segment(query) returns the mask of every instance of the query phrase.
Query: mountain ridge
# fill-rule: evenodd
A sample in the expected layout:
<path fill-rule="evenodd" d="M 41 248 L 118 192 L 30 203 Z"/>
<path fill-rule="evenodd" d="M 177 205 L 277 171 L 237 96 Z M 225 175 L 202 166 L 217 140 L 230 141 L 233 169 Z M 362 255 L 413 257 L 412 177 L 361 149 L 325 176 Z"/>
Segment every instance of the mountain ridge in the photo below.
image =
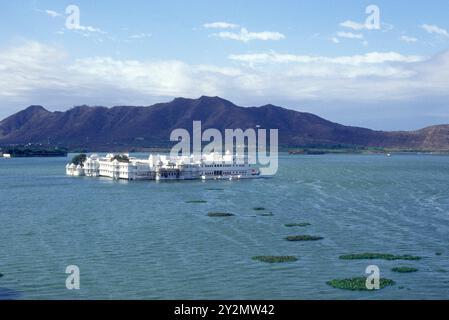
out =
<path fill-rule="evenodd" d="M 171 131 L 177 128 L 184 128 L 190 131 L 194 120 L 202 121 L 202 129 L 215 128 L 221 131 L 225 129 L 245 129 L 260 126 L 267 129 L 279 129 L 279 145 L 292 147 L 313 146 L 333 146 L 342 145 L 347 146 L 393 148 L 429 150 L 433 149 L 449 150 L 449 125 L 436 125 L 412 131 L 381 131 L 335 123 L 310 113 L 297 111 L 270 104 L 257 107 L 242 107 L 222 98 L 203 96 L 197 99 L 176 98 L 169 102 L 156 104 L 149 106 L 119 106 L 109 107 L 80 105 L 64 111 L 50 111 L 39 105 L 33 105 L 0 121 L 0 144 L 50 143 L 56 145 L 91 148 L 109 146 L 148 147 L 168 145 Z"/>

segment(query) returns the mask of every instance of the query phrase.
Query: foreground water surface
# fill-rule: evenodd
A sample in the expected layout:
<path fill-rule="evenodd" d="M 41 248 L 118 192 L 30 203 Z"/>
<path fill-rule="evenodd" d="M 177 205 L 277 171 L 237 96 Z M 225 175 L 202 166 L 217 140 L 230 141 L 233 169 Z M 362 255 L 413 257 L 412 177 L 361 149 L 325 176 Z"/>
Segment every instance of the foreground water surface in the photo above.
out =
<path fill-rule="evenodd" d="M 378 155 L 285 156 L 281 155 L 279 172 L 274 178 L 242 181 L 119 182 L 101 178 L 75 178 L 65 176 L 66 158 L 0 159 L 0 274 L 0 299 L 342 299 L 449 299 L 449 156 L 395 155 L 390 158 Z M 374 292 L 353 292 L 331 288 L 325 283 L 331 279 L 361 276 L 369 264 L 379 265 L 382 276 L 395 280 L 396 285 Z M 339 255 L 362 252 L 375 252 L 422 256 L 420 261 L 340 260 Z M 67 265 L 78 265 L 81 272 L 81 291 L 68 291 L 65 286 Z M 272 265 L 251 260 L 256 255 L 296 255 L 298 262 Z M 287 242 L 284 237 L 299 234 L 308 234 L 325 237 L 320 242 Z M 411 266 L 419 269 L 417 273 L 401 274 L 390 271 L 395 266 Z M 213 218 L 206 215 L 212 211 L 223 211 L 236 214 L 229 218 Z M 283 224 L 309 222 L 311 226 L 300 228 L 286 228 Z M 204 200 L 208 203 L 186 203 L 195 200 Z M 254 207 L 265 207 L 266 211 L 254 211 Z"/>

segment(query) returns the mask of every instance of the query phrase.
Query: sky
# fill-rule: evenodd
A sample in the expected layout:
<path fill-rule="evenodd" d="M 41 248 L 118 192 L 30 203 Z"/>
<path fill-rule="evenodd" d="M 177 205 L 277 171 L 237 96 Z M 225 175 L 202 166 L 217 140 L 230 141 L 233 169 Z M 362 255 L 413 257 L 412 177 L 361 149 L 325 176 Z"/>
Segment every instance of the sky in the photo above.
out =
<path fill-rule="evenodd" d="M 189 0 L 144 1 L 25 0 L 21 1 L 0 1 L 0 120 L 31 105 L 42 105 L 50 110 L 65 110 L 78 105 L 141 105 L 146 106 L 180 97 L 220 96 L 242 106 L 273 104 L 300 111 L 313 113 L 335 122 L 384 130 L 412 130 L 431 125 L 449 123 L 449 0 L 416 1 L 302 0 L 233 1 Z"/>

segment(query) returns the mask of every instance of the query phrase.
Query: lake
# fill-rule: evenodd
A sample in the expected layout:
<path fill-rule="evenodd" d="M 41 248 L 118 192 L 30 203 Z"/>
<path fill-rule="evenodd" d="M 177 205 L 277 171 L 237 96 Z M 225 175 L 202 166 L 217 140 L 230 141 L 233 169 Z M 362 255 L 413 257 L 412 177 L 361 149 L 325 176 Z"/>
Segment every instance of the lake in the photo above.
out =
<path fill-rule="evenodd" d="M 69 177 L 65 175 L 65 165 L 69 158 L 28 158 L 0 159 L 0 274 L 0 299 L 449 299 L 449 157 L 424 155 L 340 155 L 296 156 L 281 154 L 278 175 L 269 179 L 235 181 L 125 182 L 101 178 Z M 363 276 L 367 265 L 378 265 L 383 277 L 394 280 L 396 284 L 378 291 L 355 292 L 332 288 L 325 283 L 331 279 Z M 339 255 L 363 252 L 409 254 L 423 257 L 418 261 L 340 260 Z M 253 255 L 295 255 L 298 261 L 281 264 L 267 264 L 252 260 Z M 67 265 L 77 265 L 80 270 L 80 290 L 66 290 Z M 321 241 L 291 242 L 284 240 L 287 236 L 304 234 L 324 237 Z M 407 266 L 418 268 L 418 272 L 406 274 L 391 272 L 392 267 Z M 215 211 L 234 213 L 234 217 L 209 217 L 206 213 Z M 285 223 L 307 223 L 311 226 L 286 228 Z M 186 203 L 201 200 L 206 203 Z M 253 210 L 261 206 L 266 210 Z"/>

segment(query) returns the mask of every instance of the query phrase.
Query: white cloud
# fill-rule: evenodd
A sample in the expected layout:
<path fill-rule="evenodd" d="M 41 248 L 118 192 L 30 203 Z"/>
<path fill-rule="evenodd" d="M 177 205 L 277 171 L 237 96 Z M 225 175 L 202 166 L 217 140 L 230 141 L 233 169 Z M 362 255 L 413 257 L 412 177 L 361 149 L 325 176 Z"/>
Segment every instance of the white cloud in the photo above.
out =
<path fill-rule="evenodd" d="M 135 34 L 130 36 L 131 39 L 139 39 L 148 38 L 152 36 L 152 34 L 146 33 L 138 33 L 140 34 Z"/>
<path fill-rule="evenodd" d="M 63 50 L 36 42 L 27 42 L 21 46 L 0 50 L 0 102 L 10 101 L 32 101 L 51 104 L 57 101 L 65 104 L 75 99 L 81 103 L 108 101 L 117 101 L 123 103 L 141 103 L 156 96 L 200 96 L 206 93 L 213 95 L 226 95 L 225 89 L 234 77 L 238 77 L 242 72 L 237 68 L 225 67 L 210 65 L 190 65 L 178 60 L 154 61 L 146 61 L 119 59 L 108 57 L 93 57 L 71 61 Z M 42 97 L 49 97 L 47 101 L 42 101 Z"/>
<path fill-rule="evenodd" d="M 381 29 L 385 32 L 387 32 L 392 30 L 396 27 L 392 24 L 388 23 L 381 23 Z"/>
<path fill-rule="evenodd" d="M 417 38 L 403 35 L 403 36 L 400 37 L 400 40 L 404 42 L 411 43 L 419 42 L 418 41 L 418 39 Z"/>
<path fill-rule="evenodd" d="M 45 13 L 50 16 L 53 17 L 58 17 L 62 16 L 61 14 L 55 11 L 47 9 L 46 11 L 45 9 Z"/>
<path fill-rule="evenodd" d="M 364 39 L 363 34 L 358 33 L 346 32 L 337 32 L 337 36 L 341 38 L 356 39 Z"/>
<path fill-rule="evenodd" d="M 336 44 L 340 43 L 340 40 L 336 37 L 332 37 L 330 40 L 334 43 Z"/>
<path fill-rule="evenodd" d="M 389 23 L 381 22 L 379 28 L 374 28 L 370 25 L 365 24 L 367 23 L 361 23 L 349 20 L 340 23 L 339 26 L 345 28 L 351 29 L 356 31 L 369 30 L 367 31 L 378 30 L 382 30 L 383 32 L 387 32 L 393 30 L 395 26 Z"/>
<path fill-rule="evenodd" d="M 407 56 L 394 52 L 371 52 L 363 55 L 341 56 L 334 57 L 286 54 L 281 54 L 274 52 L 268 53 L 244 54 L 234 54 L 229 56 L 229 59 L 236 61 L 250 63 L 257 63 L 261 64 L 266 63 L 324 63 L 349 65 L 372 64 L 380 64 L 392 62 L 411 63 L 423 61 L 422 57 L 413 55 Z"/>
<path fill-rule="evenodd" d="M 207 23 L 203 25 L 204 28 L 211 29 L 234 29 L 239 28 L 239 25 L 231 23 L 225 22 L 215 22 L 211 23 Z"/>
<path fill-rule="evenodd" d="M 246 28 L 242 28 L 239 33 L 233 32 L 220 32 L 214 35 L 221 38 L 246 42 L 254 40 L 264 40 L 262 41 L 272 40 L 276 41 L 286 38 L 282 33 L 276 32 L 267 31 L 261 32 L 249 32 Z"/>
<path fill-rule="evenodd" d="M 108 33 L 104 31 L 99 28 L 93 27 L 94 26 L 90 26 L 76 25 L 78 26 L 74 26 L 72 30 L 79 31 L 84 33 L 84 35 L 87 35 L 89 33 L 95 33 L 106 34 Z"/>
<path fill-rule="evenodd" d="M 72 28 L 67 28 L 67 26 L 65 26 L 66 29 L 80 33 L 84 36 L 88 37 L 92 33 L 102 34 L 106 34 L 108 33 L 99 28 L 91 26 L 78 25 L 74 25 L 70 27 Z M 53 10 L 47 9 L 45 10 L 35 9 L 36 11 L 45 13 L 49 16 L 55 18 L 59 17 L 63 17 L 63 15 Z M 57 31 L 56 33 L 60 35 L 64 34 L 63 33 L 62 31 Z"/>
<path fill-rule="evenodd" d="M 367 29 L 365 24 L 360 23 L 349 20 L 347 20 L 339 24 L 341 25 L 339 26 L 355 30 L 360 30 Z"/>
<path fill-rule="evenodd" d="M 435 25 L 424 24 L 420 26 L 420 27 L 430 34 L 435 34 L 446 37 L 449 37 L 449 34 L 447 30 L 439 27 Z"/>
<path fill-rule="evenodd" d="M 271 52 L 229 56 L 236 66 L 190 64 L 177 60 L 145 60 L 115 59 L 111 57 L 92 57 L 73 60 L 60 48 L 36 42 L 28 42 L 19 46 L 0 50 L 0 105 L 36 104 L 69 106 L 76 104 L 147 104 L 162 97 L 216 95 L 240 102 L 243 97 L 269 102 L 280 99 L 292 101 L 344 101 L 352 103 L 393 101 L 412 102 L 419 98 L 449 99 L 449 52 L 430 58 L 404 55 L 396 52 L 370 52 L 362 55 L 342 56 L 320 56 L 285 54 Z"/>
<path fill-rule="evenodd" d="M 63 62 L 66 58 L 66 54 L 55 48 L 43 45 L 37 42 L 27 42 L 26 44 L 0 51 L 0 86 L 3 90 L 0 94 L 0 98 L 9 97 L 16 99 L 26 96 L 42 86 L 47 88 L 53 86 L 57 91 L 65 81 L 60 81 L 61 75 L 55 76 L 59 68 L 64 71 Z"/>

